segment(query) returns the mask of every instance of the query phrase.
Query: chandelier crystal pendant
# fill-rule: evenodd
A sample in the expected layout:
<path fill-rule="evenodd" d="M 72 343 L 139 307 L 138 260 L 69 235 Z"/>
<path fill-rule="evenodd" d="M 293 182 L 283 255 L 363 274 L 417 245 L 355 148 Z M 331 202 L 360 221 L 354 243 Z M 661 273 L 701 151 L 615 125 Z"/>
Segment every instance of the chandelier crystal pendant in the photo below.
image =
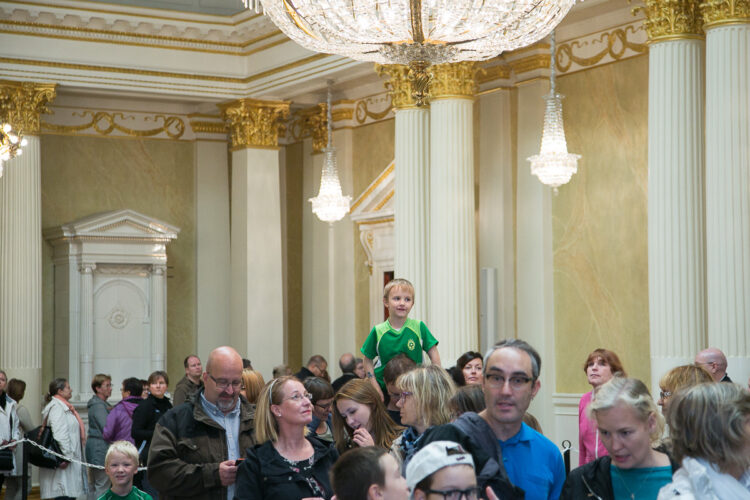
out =
<path fill-rule="evenodd" d="M 527 46 L 547 36 L 569 11 L 576 0 L 289 0 L 243 0 L 245 6 L 265 13 L 290 38 L 305 48 L 321 53 L 338 54 L 357 60 L 388 64 L 410 65 L 414 80 L 424 80 L 429 65 L 454 62 L 487 60 L 503 52 Z"/>
<path fill-rule="evenodd" d="M 313 213 L 322 221 L 332 224 L 341 219 L 350 211 L 351 196 L 343 196 L 340 182 L 337 171 L 336 149 L 332 145 L 332 132 L 331 89 L 332 81 L 328 81 L 326 113 L 327 113 L 327 145 L 324 149 L 325 158 L 322 171 L 320 188 L 317 196 L 308 200 L 312 205 Z"/>
<path fill-rule="evenodd" d="M 550 47 L 551 54 L 550 69 L 550 93 L 543 97 L 546 102 L 540 153 L 527 158 L 531 165 L 531 173 L 537 176 L 542 183 L 552 187 L 556 195 L 559 186 L 566 184 L 577 171 L 577 162 L 581 155 L 568 153 L 563 124 L 562 105 L 562 100 L 564 96 L 556 92 L 555 67 L 555 33 L 552 31 Z"/>
<path fill-rule="evenodd" d="M 0 129 L 0 178 L 3 174 L 3 163 L 15 158 L 17 155 L 21 155 L 23 151 L 21 148 L 27 145 L 27 141 L 25 138 L 21 138 L 12 132 L 12 126 L 8 123 L 3 123 Z"/>

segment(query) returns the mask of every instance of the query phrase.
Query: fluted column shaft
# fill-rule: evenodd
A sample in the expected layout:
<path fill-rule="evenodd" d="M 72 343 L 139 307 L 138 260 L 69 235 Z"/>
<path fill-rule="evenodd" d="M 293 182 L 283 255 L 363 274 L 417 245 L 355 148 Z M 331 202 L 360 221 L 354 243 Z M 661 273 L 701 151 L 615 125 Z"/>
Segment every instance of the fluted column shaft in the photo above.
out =
<path fill-rule="evenodd" d="M 745 18 L 745 22 L 717 25 L 706 29 L 706 231 L 708 322 L 708 344 L 723 350 L 729 360 L 729 372 L 736 379 L 741 375 L 745 381 L 750 373 L 750 150 L 748 146 L 750 142 L 750 19 Z"/>
<path fill-rule="evenodd" d="M 478 346 L 477 277 L 474 182 L 473 113 L 475 87 L 474 80 L 475 66 L 471 63 L 457 63 L 437 66 L 434 70 L 435 76 L 431 86 L 430 137 L 430 327 L 440 341 L 440 351 L 444 366 L 451 366 L 461 354 Z"/>
<path fill-rule="evenodd" d="M 80 370 L 78 380 L 79 384 L 78 393 L 78 400 L 85 401 L 91 397 L 92 393 L 90 385 L 93 377 L 94 328 L 94 310 L 93 277 L 95 265 L 90 263 L 82 264 L 79 270 L 80 276 L 80 327 L 79 350 L 79 362 Z"/>
<path fill-rule="evenodd" d="M 12 377 L 23 379 L 27 384 L 27 397 L 25 403 L 31 412 L 38 410 L 42 384 L 41 362 L 42 304 L 41 251 L 42 247 L 41 214 L 40 145 L 39 136 L 26 136 L 28 143 L 23 150 L 23 155 L 5 164 L 4 173 L 0 181 L 0 367 Z"/>
<path fill-rule="evenodd" d="M 429 202 L 430 112 L 428 107 L 412 107 L 395 110 L 395 182 L 394 205 L 395 218 L 394 223 L 395 249 L 394 267 L 396 277 L 408 279 L 415 287 L 415 302 L 410 316 L 425 321 L 429 326 L 428 308 L 430 292 L 430 284 L 428 280 L 430 247 L 429 238 Z"/>
<path fill-rule="evenodd" d="M 652 388 L 658 387 L 658 379 L 672 367 L 692 362 L 696 352 L 703 348 L 706 336 L 706 316 L 704 232 L 704 120 L 703 39 L 685 38 L 661 41 L 650 46 L 649 61 L 649 94 L 648 143 L 649 174 L 648 233 L 649 305 Z"/>
<path fill-rule="evenodd" d="M 41 160 L 39 130 L 40 114 L 46 111 L 46 104 L 55 97 L 55 86 L 30 82 L 0 82 L 0 122 L 10 123 L 14 131 L 23 135 L 28 141 L 21 156 L 4 164 L 4 173 L 0 180 L 0 369 L 6 370 L 10 376 L 24 380 L 27 385 L 25 403 L 32 415 L 39 414 L 42 388 L 42 262 L 41 203 Z"/>

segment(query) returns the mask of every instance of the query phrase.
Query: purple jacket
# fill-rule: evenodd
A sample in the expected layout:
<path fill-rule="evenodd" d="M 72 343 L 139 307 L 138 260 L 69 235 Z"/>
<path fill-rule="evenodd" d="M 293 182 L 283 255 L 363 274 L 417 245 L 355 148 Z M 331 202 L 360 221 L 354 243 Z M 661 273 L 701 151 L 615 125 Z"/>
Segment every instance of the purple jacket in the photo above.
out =
<path fill-rule="evenodd" d="M 117 404 L 111 411 L 107 417 L 105 426 L 102 432 L 103 439 L 109 443 L 121 440 L 129 441 L 131 443 L 135 444 L 131 434 L 132 420 L 132 416 L 135 409 L 142 400 L 140 397 L 128 397 Z"/>

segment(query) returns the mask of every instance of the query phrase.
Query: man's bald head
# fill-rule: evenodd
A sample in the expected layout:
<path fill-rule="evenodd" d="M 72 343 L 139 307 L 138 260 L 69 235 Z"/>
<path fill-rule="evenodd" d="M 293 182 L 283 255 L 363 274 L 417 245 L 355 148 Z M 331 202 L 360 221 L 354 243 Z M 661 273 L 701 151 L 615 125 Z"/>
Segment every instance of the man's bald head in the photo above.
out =
<path fill-rule="evenodd" d="M 343 373 L 353 373 L 356 367 L 356 359 L 352 353 L 345 353 L 340 357 L 339 362 L 340 367 Z"/>
<path fill-rule="evenodd" d="M 242 358 L 233 347 L 222 346 L 210 352 L 206 365 L 206 371 L 203 375 L 204 385 L 204 394 L 207 400 L 218 407 L 222 412 L 227 413 L 234 409 L 237 403 L 242 382 L 242 375 L 243 365 Z"/>
<path fill-rule="evenodd" d="M 726 374 L 727 365 L 727 361 L 726 357 L 722 351 L 716 348 L 710 347 L 699 352 L 695 358 L 695 365 L 702 366 L 710 372 L 714 380 L 718 382 L 722 380 Z"/>

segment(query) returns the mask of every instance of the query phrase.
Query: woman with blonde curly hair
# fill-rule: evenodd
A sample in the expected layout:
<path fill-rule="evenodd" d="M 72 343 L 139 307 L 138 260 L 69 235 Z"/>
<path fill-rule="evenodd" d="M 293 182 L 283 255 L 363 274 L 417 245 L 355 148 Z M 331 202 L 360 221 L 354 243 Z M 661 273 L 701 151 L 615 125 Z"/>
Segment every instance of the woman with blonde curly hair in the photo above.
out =
<path fill-rule="evenodd" d="M 666 500 L 688 498 L 699 500 L 731 500 L 750 499 L 750 392 L 735 384 L 729 383 L 709 382 L 678 391 L 672 402 L 668 417 L 675 459 L 681 462 L 681 468 L 675 473 L 672 483 L 661 489 L 658 500 Z"/>
<path fill-rule="evenodd" d="M 333 434 L 337 449 L 342 453 L 346 450 L 354 447 L 377 446 L 388 449 L 403 430 L 389 416 L 379 395 L 370 382 L 364 379 L 353 379 L 345 384 L 335 395 L 333 401 Z"/>
<path fill-rule="evenodd" d="M 419 441 L 429 427 L 450 423 L 452 416 L 450 401 L 457 389 L 452 377 L 441 367 L 435 365 L 421 366 L 402 375 L 397 379 L 396 386 L 401 392 L 397 405 L 400 410 L 402 424 L 408 426 L 404 433 L 392 444 L 392 452 L 403 461 L 403 472 L 410 459 L 420 447 Z"/>
<path fill-rule="evenodd" d="M 665 374 L 659 382 L 660 394 L 657 404 L 662 407 L 662 412 L 666 419 L 669 413 L 671 397 L 680 390 L 700 384 L 714 382 L 710 372 L 701 366 L 690 364 L 675 367 Z"/>
<path fill-rule="evenodd" d="M 321 498 L 330 499 L 333 495 L 328 475 L 329 470 L 338 457 L 337 451 L 330 445 L 307 433 L 307 426 L 312 420 L 311 396 L 300 381 L 292 376 L 284 376 L 273 380 L 265 386 L 258 399 L 255 416 L 256 447 L 248 451 L 247 459 L 238 467 L 235 494 L 235 499 L 242 500 Z"/>
<path fill-rule="evenodd" d="M 563 487 L 561 500 L 571 500 L 589 497 L 594 498 L 620 500 L 655 500 L 660 488 L 671 481 L 672 474 L 680 466 L 673 462 L 667 454 L 655 448 L 661 444 L 661 436 L 664 429 L 664 421 L 644 383 L 637 379 L 616 376 L 599 388 L 589 410 L 597 425 L 601 439 L 609 454 L 577 468 L 570 473 Z"/>

